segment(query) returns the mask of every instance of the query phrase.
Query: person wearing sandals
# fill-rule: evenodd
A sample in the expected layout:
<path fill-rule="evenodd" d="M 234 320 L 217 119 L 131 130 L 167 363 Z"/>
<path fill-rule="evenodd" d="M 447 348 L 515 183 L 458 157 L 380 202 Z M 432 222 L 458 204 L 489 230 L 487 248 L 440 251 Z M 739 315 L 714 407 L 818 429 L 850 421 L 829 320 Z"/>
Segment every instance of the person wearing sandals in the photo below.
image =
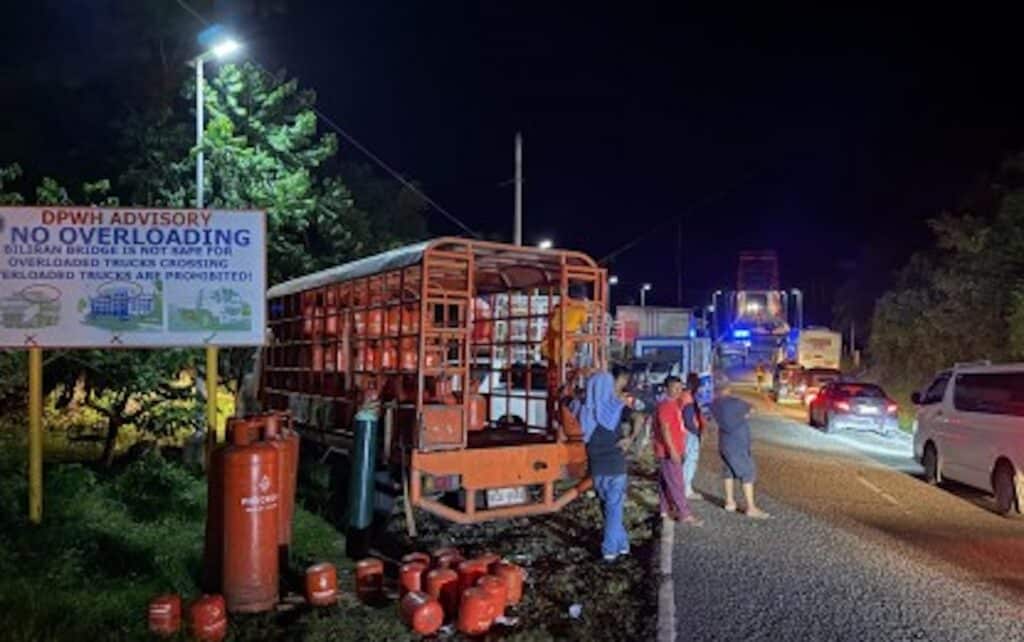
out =
<path fill-rule="evenodd" d="M 711 406 L 711 412 L 718 426 L 719 453 L 722 461 L 722 474 L 725 490 L 725 511 L 735 512 L 737 508 L 734 492 L 735 481 L 739 479 L 746 502 L 745 514 L 752 518 L 767 519 L 770 515 L 757 507 L 754 494 L 754 485 L 756 477 L 756 469 L 751 450 L 751 436 L 748 418 L 753 408 L 748 402 L 732 395 L 729 382 L 724 381 L 716 386 L 718 394 Z"/>
<path fill-rule="evenodd" d="M 688 437 L 683 425 L 681 400 L 684 393 L 682 381 L 678 377 L 670 376 L 665 379 L 666 397 L 657 405 L 657 425 L 654 442 L 655 455 L 658 461 L 660 500 L 662 518 L 669 518 L 699 527 L 703 523 L 691 513 L 686 494 L 683 472 L 683 461 L 686 455 L 686 441 Z"/>

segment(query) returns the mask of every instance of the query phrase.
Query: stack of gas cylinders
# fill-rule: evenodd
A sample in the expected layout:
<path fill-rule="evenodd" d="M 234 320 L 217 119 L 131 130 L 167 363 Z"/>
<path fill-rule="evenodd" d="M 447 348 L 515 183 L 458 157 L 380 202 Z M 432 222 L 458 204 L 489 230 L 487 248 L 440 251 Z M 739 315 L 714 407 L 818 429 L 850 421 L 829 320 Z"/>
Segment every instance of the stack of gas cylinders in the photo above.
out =
<path fill-rule="evenodd" d="M 229 612 L 252 613 L 270 610 L 277 604 L 280 568 L 286 568 L 291 538 L 298 470 L 300 437 L 293 428 L 288 413 L 272 413 L 228 420 L 227 443 L 211 452 L 208 476 L 208 509 L 204 557 L 204 587 L 208 592 L 222 594 Z"/>
<path fill-rule="evenodd" d="M 507 606 L 519 604 L 523 594 L 524 575 L 521 567 L 502 560 L 496 555 L 488 553 L 466 560 L 457 548 L 441 548 L 429 555 L 421 552 L 411 553 L 402 558 L 398 581 L 400 598 L 399 613 L 404 622 L 415 632 L 422 635 L 430 635 L 438 631 L 445 621 L 455 624 L 459 631 L 474 636 L 488 632 L 494 623 L 504 616 Z M 381 583 L 375 576 L 381 567 L 380 561 L 371 558 L 357 563 L 357 593 L 365 597 L 371 595 Z"/>

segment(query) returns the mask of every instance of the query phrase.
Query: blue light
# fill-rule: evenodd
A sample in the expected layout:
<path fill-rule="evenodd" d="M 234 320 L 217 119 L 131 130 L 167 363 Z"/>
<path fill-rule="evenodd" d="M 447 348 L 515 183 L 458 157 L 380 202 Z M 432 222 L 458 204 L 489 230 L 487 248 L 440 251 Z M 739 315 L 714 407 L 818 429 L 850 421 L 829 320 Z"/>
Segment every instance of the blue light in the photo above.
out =
<path fill-rule="evenodd" d="M 691 328 L 689 331 L 689 337 L 691 338 L 695 338 L 697 334 L 696 329 Z"/>
<path fill-rule="evenodd" d="M 749 338 L 751 334 L 750 330 L 746 329 L 734 329 L 733 334 L 734 338 Z"/>

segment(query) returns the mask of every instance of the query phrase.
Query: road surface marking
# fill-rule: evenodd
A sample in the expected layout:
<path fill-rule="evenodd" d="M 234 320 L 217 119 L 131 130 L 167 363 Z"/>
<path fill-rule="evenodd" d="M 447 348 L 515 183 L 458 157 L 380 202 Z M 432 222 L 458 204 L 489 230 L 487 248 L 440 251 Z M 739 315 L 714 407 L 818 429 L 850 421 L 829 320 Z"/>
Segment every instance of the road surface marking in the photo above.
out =
<path fill-rule="evenodd" d="M 674 642 L 676 638 L 675 597 L 672 562 L 674 543 L 674 521 L 663 517 L 660 542 L 659 569 L 658 610 L 657 642 Z"/>
<path fill-rule="evenodd" d="M 898 508 L 904 512 L 907 512 L 901 503 L 891 495 L 865 478 L 859 471 L 857 474 L 857 480 L 863 485 L 877 494 L 893 506 Z"/>

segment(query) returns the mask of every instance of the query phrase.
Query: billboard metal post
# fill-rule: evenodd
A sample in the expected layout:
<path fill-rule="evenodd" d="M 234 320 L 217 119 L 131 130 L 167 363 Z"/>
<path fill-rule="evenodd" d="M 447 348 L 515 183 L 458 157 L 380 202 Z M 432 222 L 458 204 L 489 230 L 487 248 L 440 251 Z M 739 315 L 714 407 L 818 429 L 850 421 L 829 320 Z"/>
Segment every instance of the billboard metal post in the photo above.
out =
<path fill-rule="evenodd" d="M 29 427 L 28 444 L 29 466 L 29 518 L 32 523 L 37 524 L 41 523 L 42 517 L 42 407 L 42 349 L 38 347 L 32 347 L 28 349 L 29 363 Z"/>

